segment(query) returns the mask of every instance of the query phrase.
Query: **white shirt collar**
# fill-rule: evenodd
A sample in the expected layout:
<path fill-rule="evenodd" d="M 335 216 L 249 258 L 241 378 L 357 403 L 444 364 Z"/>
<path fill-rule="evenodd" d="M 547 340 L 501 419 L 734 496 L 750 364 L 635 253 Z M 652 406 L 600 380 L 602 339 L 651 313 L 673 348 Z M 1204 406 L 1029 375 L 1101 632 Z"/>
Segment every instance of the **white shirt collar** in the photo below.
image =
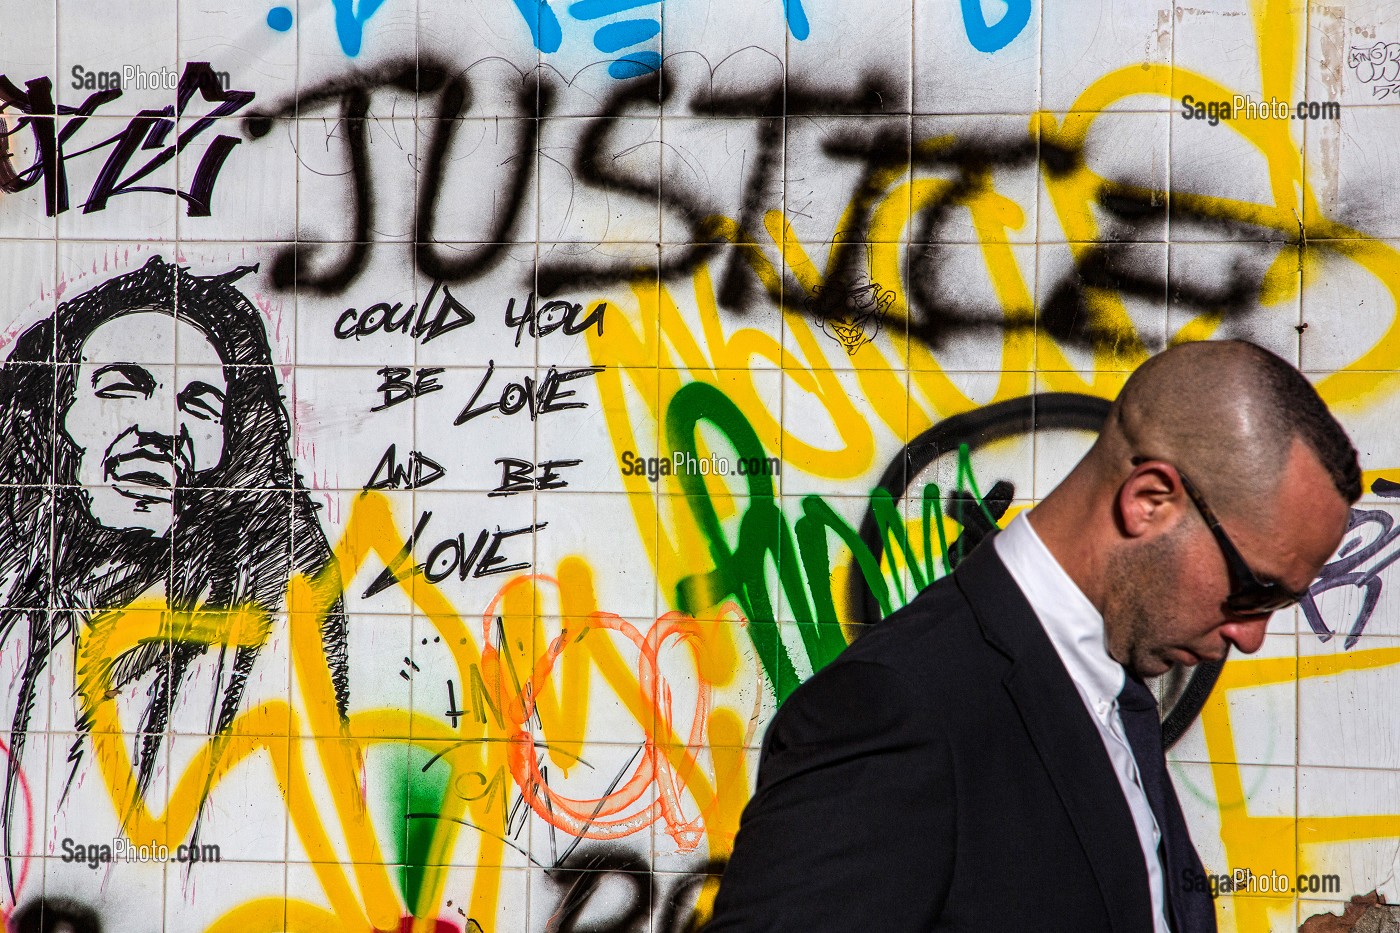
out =
<path fill-rule="evenodd" d="M 1030 604 L 1070 676 L 1102 718 L 1115 704 L 1125 682 L 1124 668 L 1108 654 L 1103 617 L 1060 565 L 1034 530 L 1024 513 L 1016 517 L 1005 530 L 994 536 L 993 543 L 998 555 Z"/>

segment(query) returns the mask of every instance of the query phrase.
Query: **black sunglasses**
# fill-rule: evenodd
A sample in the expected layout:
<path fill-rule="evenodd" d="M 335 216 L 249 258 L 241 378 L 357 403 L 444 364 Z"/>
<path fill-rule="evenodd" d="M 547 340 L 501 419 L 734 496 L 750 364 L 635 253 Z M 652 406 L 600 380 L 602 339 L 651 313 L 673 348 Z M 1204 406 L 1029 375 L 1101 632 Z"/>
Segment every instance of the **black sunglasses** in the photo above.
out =
<path fill-rule="evenodd" d="M 1231 614 L 1242 616 L 1264 615 L 1296 605 L 1308 592 L 1295 592 L 1277 582 L 1264 582 L 1254 573 L 1223 529 L 1218 519 L 1185 473 L 1175 466 L 1184 490 L 1199 512 L 1215 538 L 1226 561 L 1233 587 L 1224 604 Z M 1135 456 L 1131 462 L 1135 467 L 1154 458 Z"/>

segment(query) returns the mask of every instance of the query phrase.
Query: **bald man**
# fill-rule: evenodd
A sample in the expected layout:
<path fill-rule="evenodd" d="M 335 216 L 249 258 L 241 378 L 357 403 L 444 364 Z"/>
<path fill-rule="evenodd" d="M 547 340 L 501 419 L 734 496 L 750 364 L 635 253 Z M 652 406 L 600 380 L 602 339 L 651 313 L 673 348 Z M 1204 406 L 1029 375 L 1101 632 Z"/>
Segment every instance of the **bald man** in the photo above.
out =
<path fill-rule="evenodd" d="M 1213 905 L 1163 759 L 1157 705 L 1142 681 L 1172 668 L 1260 648 L 1270 614 L 1296 603 L 1339 544 L 1361 485 L 1355 449 L 1306 379 L 1283 360 L 1251 344 L 1231 341 L 1180 345 L 1147 361 L 1127 380 L 1095 444 L 1058 488 L 905 607 L 877 625 L 788 698 L 766 732 L 757 783 L 718 894 L 709 933 L 741 931 L 986 931 L 990 933 L 1205 933 L 1216 929 Z"/>

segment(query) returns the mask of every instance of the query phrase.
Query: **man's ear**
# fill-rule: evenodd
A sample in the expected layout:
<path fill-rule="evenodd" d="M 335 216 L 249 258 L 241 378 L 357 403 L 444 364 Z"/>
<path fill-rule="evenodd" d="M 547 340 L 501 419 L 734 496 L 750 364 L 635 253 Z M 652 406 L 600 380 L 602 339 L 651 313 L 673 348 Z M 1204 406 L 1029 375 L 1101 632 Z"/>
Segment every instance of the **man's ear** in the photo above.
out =
<path fill-rule="evenodd" d="M 1117 499 L 1119 524 L 1125 535 L 1135 538 L 1166 530 L 1179 518 L 1184 494 L 1180 478 L 1173 466 L 1160 461 L 1147 461 L 1137 466 L 1119 488 Z"/>

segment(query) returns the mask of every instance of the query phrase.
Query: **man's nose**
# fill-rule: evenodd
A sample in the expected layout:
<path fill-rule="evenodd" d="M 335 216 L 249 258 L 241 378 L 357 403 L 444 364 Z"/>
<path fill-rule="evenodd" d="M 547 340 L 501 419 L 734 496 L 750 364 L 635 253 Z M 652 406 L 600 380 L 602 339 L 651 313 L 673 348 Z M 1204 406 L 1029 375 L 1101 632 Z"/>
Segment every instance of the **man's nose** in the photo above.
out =
<path fill-rule="evenodd" d="M 1259 650 L 1265 638 L 1268 622 L 1272 613 L 1232 618 L 1220 627 L 1223 637 L 1242 653 L 1251 654 Z"/>
<path fill-rule="evenodd" d="M 138 446 L 169 455 L 173 455 L 175 444 L 173 436 L 167 432 L 142 430 L 139 425 L 135 433 Z"/>

